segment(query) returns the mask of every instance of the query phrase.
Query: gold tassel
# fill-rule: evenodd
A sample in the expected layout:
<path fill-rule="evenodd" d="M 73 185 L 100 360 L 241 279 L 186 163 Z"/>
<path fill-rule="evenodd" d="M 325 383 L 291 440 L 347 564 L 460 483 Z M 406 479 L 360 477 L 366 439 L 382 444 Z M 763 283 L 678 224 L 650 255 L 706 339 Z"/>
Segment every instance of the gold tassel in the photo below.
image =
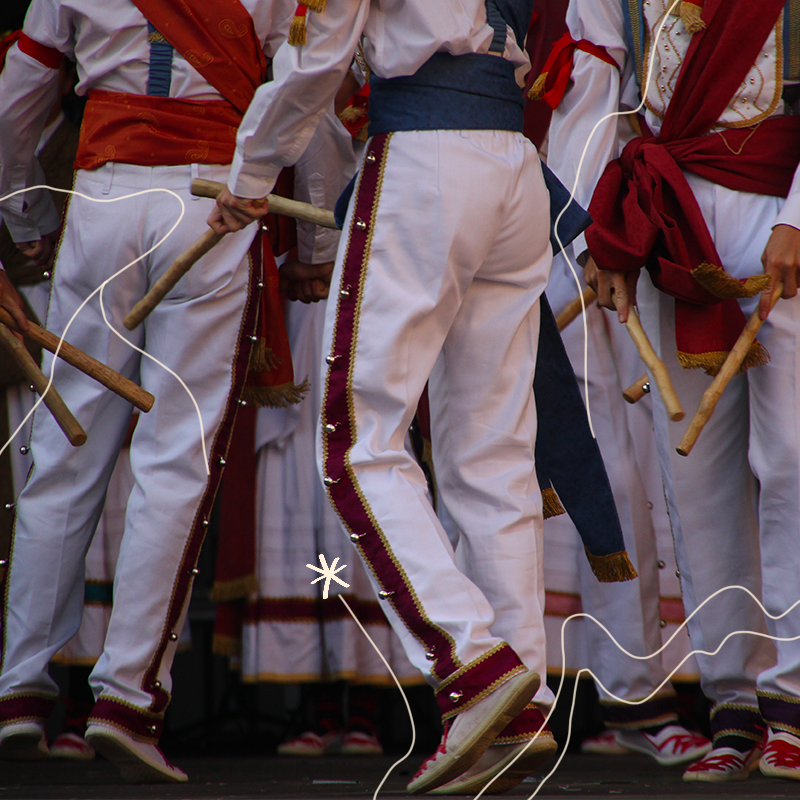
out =
<path fill-rule="evenodd" d="M 602 556 L 594 556 L 584 547 L 591 568 L 598 581 L 603 583 L 628 581 L 637 578 L 638 575 L 625 550 Z"/>
<path fill-rule="evenodd" d="M 770 285 L 770 276 L 763 274 L 752 275 L 743 282 L 731 276 L 722 269 L 714 265 L 704 262 L 690 272 L 701 286 L 716 297 L 723 299 L 735 299 L 752 297 L 760 293 Z"/>
<path fill-rule="evenodd" d="M 306 45 L 306 22 L 305 15 L 297 15 L 291 21 L 288 39 L 288 43 L 293 46 Z"/>
<path fill-rule="evenodd" d="M 537 77 L 528 93 L 528 98 L 532 100 L 541 100 L 544 94 L 547 78 L 549 74 L 548 72 L 543 72 Z"/>
<path fill-rule="evenodd" d="M 264 339 L 259 339 L 251 354 L 250 361 L 250 370 L 259 372 L 270 371 L 278 367 L 283 361 L 276 357 L 272 348 L 268 347 Z"/>
<path fill-rule="evenodd" d="M 310 388 L 310 384 L 306 378 L 301 385 L 289 383 L 271 387 L 257 386 L 245 386 L 242 396 L 245 400 L 259 407 L 267 407 L 284 408 L 299 403 L 304 399 Z"/>
<path fill-rule="evenodd" d="M 241 641 L 239 638 L 224 636 L 215 633 L 213 637 L 212 646 L 212 652 L 216 655 L 231 657 L 237 657 L 241 655 Z"/>
<path fill-rule="evenodd" d="M 369 141 L 369 132 L 368 134 L 369 126 L 365 124 L 354 137 L 356 141 L 365 142 Z"/>
<path fill-rule="evenodd" d="M 366 112 L 364 108 L 348 105 L 338 114 L 338 118 L 344 123 L 351 123 L 360 119 L 366 115 Z"/>
<path fill-rule="evenodd" d="M 246 598 L 258 590 L 258 582 L 255 574 L 227 581 L 215 581 L 209 595 L 210 600 L 214 602 L 221 602 Z"/>
<path fill-rule="evenodd" d="M 543 510 L 545 520 L 560 515 L 567 513 L 566 512 L 556 492 L 551 486 L 542 490 Z"/>
<path fill-rule="evenodd" d="M 323 13 L 326 7 L 327 0 L 299 0 L 300 3 L 308 8 L 308 9 L 317 13 Z"/>
<path fill-rule="evenodd" d="M 692 354 L 679 351 L 677 356 L 680 366 L 685 369 L 702 369 L 711 377 L 716 376 L 728 355 L 728 351 L 709 352 L 700 354 Z M 762 366 L 770 362 L 770 356 L 766 348 L 756 340 L 750 348 L 737 374 L 741 374 L 753 367 Z"/>
<path fill-rule="evenodd" d="M 706 23 L 702 20 L 701 16 L 703 9 L 701 5 L 683 0 L 680 5 L 680 17 L 688 33 L 693 35 L 701 31 L 706 27 Z"/>

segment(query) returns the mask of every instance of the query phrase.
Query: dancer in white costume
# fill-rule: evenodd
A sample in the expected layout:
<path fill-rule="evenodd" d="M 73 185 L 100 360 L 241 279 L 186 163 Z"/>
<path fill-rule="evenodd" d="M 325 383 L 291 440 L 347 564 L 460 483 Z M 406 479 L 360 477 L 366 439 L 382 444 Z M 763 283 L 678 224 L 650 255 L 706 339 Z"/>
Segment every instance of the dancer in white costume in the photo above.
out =
<path fill-rule="evenodd" d="M 649 501 L 635 450 L 627 407 L 621 392 L 634 381 L 624 384 L 623 362 L 639 377 L 644 369 L 625 330 L 619 331 L 628 339 L 614 342 L 603 310 L 594 305 L 587 309 L 589 344 L 589 394 L 593 425 L 609 476 L 625 539 L 625 547 L 639 574 L 639 581 L 600 584 L 591 573 L 574 526 L 565 514 L 545 521 L 545 586 L 552 591 L 545 607 L 548 638 L 548 664 L 561 668 L 561 626 L 570 609 L 577 610 L 569 600 L 571 595 L 581 604 L 581 610 L 599 619 L 627 651 L 640 656 L 653 654 L 663 644 L 659 610 L 659 557 L 652 514 L 654 503 Z M 609 691 L 624 701 L 639 701 L 656 693 L 652 700 L 635 706 L 613 700 L 598 687 L 605 725 L 616 730 L 613 743 L 600 740 L 594 745 L 641 750 L 665 765 L 693 761 L 712 747 L 708 740 L 678 725 L 675 694 L 669 684 L 655 692 L 668 675 L 661 655 L 642 661 L 624 657 L 602 629 L 589 620 L 574 620 L 567 625 L 567 668 L 589 667 Z M 575 281 L 562 255 L 555 258 L 546 294 L 557 313 L 575 294 Z M 584 333 L 580 318 L 561 334 L 583 390 Z M 652 439 L 652 427 L 638 432 Z M 548 606 L 563 613 L 551 617 Z"/>
<path fill-rule="evenodd" d="M 536 150 L 521 136 L 522 109 L 514 73 L 528 68 L 521 46 L 532 14 L 530 3 L 471 1 L 451 7 L 415 0 L 387 7 L 365 0 L 355 4 L 329 0 L 323 14 L 307 13 L 307 44 L 277 53 L 273 88 L 261 88 L 240 130 L 229 187 L 210 222 L 220 231 L 243 225 L 260 214 L 252 199 L 266 196 L 282 164 L 294 160 L 336 91 L 362 32 L 366 59 L 371 69 L 370 143 L 346 220 L 346 246 L 340 247 L 332 288 L 337 292 L 326 322 L 325 349 L 329 366 L 322 423 L 324 479 L 333 503 L 368 566 L 379 595 L 409 657 L 435 686 L 443 719 L 454 718 L 440 747 L 408 785 L 411 791 L 467 791 L 486 784 L 518 743 L 486 748 L 527 704 L 537 682 L 530 674 L 544 670 L 541 497 L 534 474 L 535 406 L 532 393 L 541 294 L 550 268 L 548 199 Z M 404 438 L 421 393 L 430 377 L 433 444 L 440 490 L 463 536 L 459 571 L 447 538 L 428 501 L 423 473 L 403 449 Z M 528 740 L 535 734 L 534 711 L 525 711 L 516 742 Z M 532 766 L 522 760 L 509 774 L 515 786 Z M 542 685 L 535 700 L 547 705 L 553 696 Z M 464 773 L 484 753 L 473 774 Z"/>
<path fill-rule="evenodd" d="M 759 272 L 763 252 L 769 273 L 785 282 L 785 297 L 794 296 L 800 249 L 799 185 L 794 185 L 786 202 L 772 186 L 791 178 L 791 167 L 771 165 L 778 159 L 792 160 L 798 137 L 780 94 L 789 53 L 795 51 L 797 34 L 788 15 L 786 66 L 783 62 L 783 3 L 769 3 L 769 10 L 746 3 L 682 3 L 679 16 L 667 16 L 662 39 L 656 49 L 651 44 L 670 3 L 573 0 L 567 22 L 573 38 L 605 49 L 615 66 L 577 46 L 571 85 L 554 116 L 550 157 L 563 179 L 570 183 L 591 129 L 605 114 L 638 104 L 636 75 L 641 81 L 655 58 L 644 120 L 656 137 L 671 120 L 668 138 L 659 140 L 647 151 L 664 170 L 661 153 L 677 153 L 676 126 L 684 123 L 687 97 L 701 80 L 731 83 L 730 96 L 712 99 L 723 108 L 709 135 L 684 140 L 701 153 L 682 174 L 670 166 L 669 191 L 683 192 L 679 206 L 691 214 L 694 198 L 702 215 L 691 229 L 680 228 L 684 248 L 703 242 L 701 224 L 704 219 L 720 265 L 737 280 Z M 772 614 L 782 614 L 799 598 L 800 510 L 797 506 L 800 438 L 793 387 L 797 370 L 798 298 L 780 300 L 758 335 L 772 360 L 733 380 L 688 462 L 677 456 L 674 449 L 688 423 L 671 424 L 656 397 L 656 430 L 687 614 L 718 589 L 735 584 L 746 586 L 758 597 L 763 587 L 765 605 Z M 776 649 L 761 638 L 736 636 L 714 657 L 698 657 L 704 690 L 715 705 L 711 715 L 715 749 L 685 773 L 686 780 L 742 780 L 759 763 L 766 774 L 800 778 L 800 643 L 780 642 Z M 710 379 L 699 372 L 680 369 L 676 355 L 676 314 L 686 320 L 686 306 L 655 290 L 646 276 L 637 285 L 644 324 L 668 366 L 682 404 L 693 411 Z M 751 599 L 733 591 L 716 599 L 689 624 L 694 648 L 713 650 L 734 630 L 766 631 L 762 613 Z M 635 270 L 650 258 L 647 251 L 635 266 L 621 249 L 612 258 L 600 225 L 598 238 L 586 237 L 608 275 L 600 274 L 600 301 L 610 307 L 612 282 L 624 319 L 629 295 L 634 300 Z M 619 117 L 602 123 L 590 147 L 579 185 L 578 200 L 588 204 L 598 180 L 617 151 Z M 703 365 L 727 347 L 707 347 L 709 329 L 678 325 L 682 360 Z M 742 179 L 733 175 L 745 143 L 757 176 L 744 182 L 760 194 L 741 191 Z M 768 625 L 773 636 L 798 636 L 798 612 Z M 704 41 L 713 42 L 716 61 L 691 74 L 692 54 L 702 51 Z M 759 304 L 756 298 L 734 301 L 726 313 L 742 320 Z M 625 169 L 639 170 L 638 147 L 654 140 L 636 140 L 623 154 Z M 703 150 L 717 147 L 715 181 L 706 178 Z M 609 219 L 604 197 L 590 207 L 607 227 Z M 663 272 L 682 259 L 670 252 L 661 262 Z M 762 137 L 781 136 L 786 144 L 761 146 Z M 631 38 L 626 36 L 626 14 L 636 21 Z M 740 86 L 733 87 L 735 69 L 746 75 Z M 615 273 L 624 258 L 629 273 Z M 700 266 L 684 255 L 684 267 Z M 769 734 L 761 757 L 764 728 Z M 728 333 L 721 322 L 712 331 Z M 712 108 L 710 91 L 703 107 Z M 682 106 L 671 102 L 680 93 Z"/>
<path fill-rule="evenodd" d="M 78 60 L 78 94 L 91 93 L 84 120 L 75 190 L 103 201 L 156 188 L 170 190 L 185 202 L 185 216 L 173 232 L 182 207 L 175 196 L 160 191 L 112 204 L 74 197 L 70 204 L 56 263 L 47 326 L 59 335 L 81 302 L 105 280 L 163 239 L 163 245 L 107 285 L 102 298 L 112 327 L 122 331 L 121 319 L 152 283 L 203 231 L 210 204 L 189 194 L 192 177 L 223 180 L 232 154 L 232 130 L 266 71 L 266 60 L 291 15 L 287 6 L 251 0 L 210 7 L 188 19 L 183 8 L 120 0 L 98 6 L 85 0 L 33 0 L 22 40 L 9 51 L 0 82 L 0 195 L 39 182 L 33 150 L 51 105 L 63 54 Z M 129 503 L 115 582 L 114 605 L 103 653 L 90 678 L 97 699 L 86 735 L 94 746 L 121 764 L 125 776 L 133 780 L 184 781 L 185 774 L 168 764 L 157 746 L 171 689 L 170 668 L 187 607 L 197 556 L 204 536 L 255 334 L 259 252 L 251 251 L 255 229 L 226 238 L 192 271 L 137 331 L 124 335 L 179 374 L 199 406 L 208 459 L 204 455 L 195 403 L 174 376 L 124 343 L 105 325 L 96 294 L 70 329 L 70 342 L 140 383 L 157 397 L 153 409 L 139 421 L 130 450 L 135 486 Z M 32 759 L 47 754 L 42 728 L 55 700 L 56 688 L 46 671 L 50 658 L 78 629 L 84 596 L 83 560 L 101 511 L 106 485 L 130 420 L 131 406 L 59 361 L 55 369 L 55 385 L 90 436 L 83 448 L 71 448 L 48 414 L 37 415 L 30 442 L 35 469 L 20 498 L 5 596 L 0 708 L 0 756 Z M 42 241 L 57 227 L 46 192 L 8 200 L 1 209 L 16 242 Z M 210 72 L 207 60 L 189 62 L 196 39 L 219 54 Z M 231 26 L 245 35 L 226 38 Z"/>

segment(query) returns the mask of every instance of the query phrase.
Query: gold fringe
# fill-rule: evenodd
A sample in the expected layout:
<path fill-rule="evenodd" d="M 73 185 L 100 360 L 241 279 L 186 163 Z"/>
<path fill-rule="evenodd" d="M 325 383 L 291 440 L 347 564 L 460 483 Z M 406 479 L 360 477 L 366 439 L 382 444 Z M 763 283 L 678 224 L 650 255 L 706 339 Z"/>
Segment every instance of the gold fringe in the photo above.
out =
<path fill-rule="evenodd" d="M 692 276 L 701 286 L 716 297 L 723 299 L 735 299 L 752 297 L 760 293 L 770 285 L 771 277 L 764 274 L 752 275 L 743 282 L 733 277 L 717 266 L 704 262 L 691 271 Z"/>
<path fill-rule="evenodd" d="M 290 27 L 288 39 L 288 43 L 293 46 L 306 45 L 306 21 L 305 16 L 298 15 L 293 18 Z"/>
<path fill-rule="evenodd" d="M 537 77 L 528 93 L 528 98 L 532 100 L 541 100 L 544 94 L 546 81 L 549 73 L 543 72 Z"/>
<path fill-rule="evenodd" d="M 365 109 L 351 105 L 344 108 L 338 115 L 338 118 L 344 123 L 354 122 L 360 119 L 366 115 Z"/>
<path fill-rule="evenodd" d="M 252 351 L 250 359 L 250 369 L 257 372 L 270 371 L 278 367 L 283 361 L 276 357 L 273 350 L 268 347 L 265 339 L 259 339 Z"/>
<path fill-rule="evenodd" d="M 355 141 L 367 142 L 369 138 L 369 125 L 364 125 L 359 131 L 355 137 Z"/>
<path fill-rule="evenodd" d="M 722 351 L 693 354 L 678 351 L 677 358 L 681 367 L 685 369 L 702 369 L 711 377 L 716 376 L 728 355 L 728 351 Z M 753 367 L 762 366 L 770 362 L 770 356 L 765 346 L 756 340 L 749 350 L 737 374 L 741 374 Z"/>
<path fill-rule="evenodd" d="M 560 515 L 567 513 L 566 512 L 556 492 L 551 486 L 542 490 L 544 519 L 548 519 Z"/>
<path fill-rule="evenodd" d="M 221 602 L 246 598 L 258 590 L 258 582 L 255 573 L 247 576 L 227 581 L 215 581 L 210 592 L 209 599 L 214 602 Z"/>
<path fill-rule="evenodd" d="M 213 637 L 212 646 L 212 652 L 216 655 L 231 657 L 237 657 L 241 655 L 241 640 L 238 638 L 225 636 L 215 633 Z"/>
<path fill-rule="evenodd" d="M 323 13 L 326 7 L 327 0 L 299 0 L 300 3 L 308 8 L 308 9 L 317 13 Z"/>
<path fill-rule="evenodd" d="M 688 33 L 692 35 L 701 31 L 706 27 L 706 23 L 702 20 L 701 15 L 703 10 L 702 6 L 683 0 L 680 5 L 680 16 L 685 27 Z"/>
<path fill-rule="evenodd" d="M 282 408 L 299 403 L 304 399 L 310 388 L 309 382 L 307 378 L 299 385 L 288 383 L 271 387 L 245 386 L 242 396 L 245 400 L 259 407 L 269 407 Z"/>
<path fill-rule="evenodd" d="M 591 568 L 598 581 L 603 583 L 628 581 L 637 578 L 638 575 L 625 550 L 602 556 L 594 556 L 584 547 Z"/>

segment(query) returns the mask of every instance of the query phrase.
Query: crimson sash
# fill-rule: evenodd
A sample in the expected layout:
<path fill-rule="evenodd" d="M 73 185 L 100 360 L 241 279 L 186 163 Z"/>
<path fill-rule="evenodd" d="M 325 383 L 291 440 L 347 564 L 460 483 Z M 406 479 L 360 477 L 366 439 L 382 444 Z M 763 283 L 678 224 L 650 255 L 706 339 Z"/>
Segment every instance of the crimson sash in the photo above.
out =
<path fill-rule="evenodd" d="M 764 0 L 758 4 L 743 0 L 707 0 L 702 16 L 707 28 L 694 35 L 657 138 L 648 131 L 628 144 L 619 159 L 609 164 L 598 184 L 589 209 L 595 223 L 585 232 L 589 249 L 600 269 L 630 271 L 646 265 L 657 288 L 676 298 L 676 335 L 679 360 L 684 367 L 700 367 L 715 375 L 744 326 L 745 318 L 735 297 L 751 296 L 766 286 L 766 276 L 739 282 L 726 274 L 698 204 L 682 170 L 686 170 L 733 190 L 786 197 L 800 157 L 800 117 L 776 117 L 751 127 L 709 133 L 738 90 L 783 10 L 784 0 Z M 743 367 L 763 363 L 768 357 L 761 344 L 755 343 Z"/>

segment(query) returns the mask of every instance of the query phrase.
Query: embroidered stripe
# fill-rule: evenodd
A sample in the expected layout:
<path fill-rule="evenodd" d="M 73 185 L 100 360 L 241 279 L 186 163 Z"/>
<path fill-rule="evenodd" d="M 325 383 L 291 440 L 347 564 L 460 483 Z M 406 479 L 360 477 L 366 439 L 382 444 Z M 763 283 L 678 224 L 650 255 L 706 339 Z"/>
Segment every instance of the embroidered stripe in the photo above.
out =
<path fill-rule="evenodd" d="M 355 193 L 353 213 L 343 268 L 342 285 L 348 291 L 339 295 L 330 367 L 327 374 L 321 421 L 324 431 L 329 424 L 333 431 L 325 434 L 323 444 L 323 468 L 330 500 L 350 534 L 358 536 L 355 544 L 382 590 L 391 593 L 386 598 L 409 630 L 430 655 L 432 675 L 439 679 L 446 678 L 462 666 L 456 654 L 454 641 L 448 633 L 429 620 L 402 566 L 397 559 L 363 495 L 350 463 L 350 452 L 356 440 L 357 432 L 353 401 L 352 378 L 363 290 L 369 262 L 373 228 L 379 200 L 386 158 L 392 134 L 382 134 L 371 139 Z"/>
<path fill-rule="evenodd" d="M 784 11 L 784 24 L 783 28 L 784 46 L 784 80 L 793 82 L 800 81 L 800 0 L 787 0 Z"/>

